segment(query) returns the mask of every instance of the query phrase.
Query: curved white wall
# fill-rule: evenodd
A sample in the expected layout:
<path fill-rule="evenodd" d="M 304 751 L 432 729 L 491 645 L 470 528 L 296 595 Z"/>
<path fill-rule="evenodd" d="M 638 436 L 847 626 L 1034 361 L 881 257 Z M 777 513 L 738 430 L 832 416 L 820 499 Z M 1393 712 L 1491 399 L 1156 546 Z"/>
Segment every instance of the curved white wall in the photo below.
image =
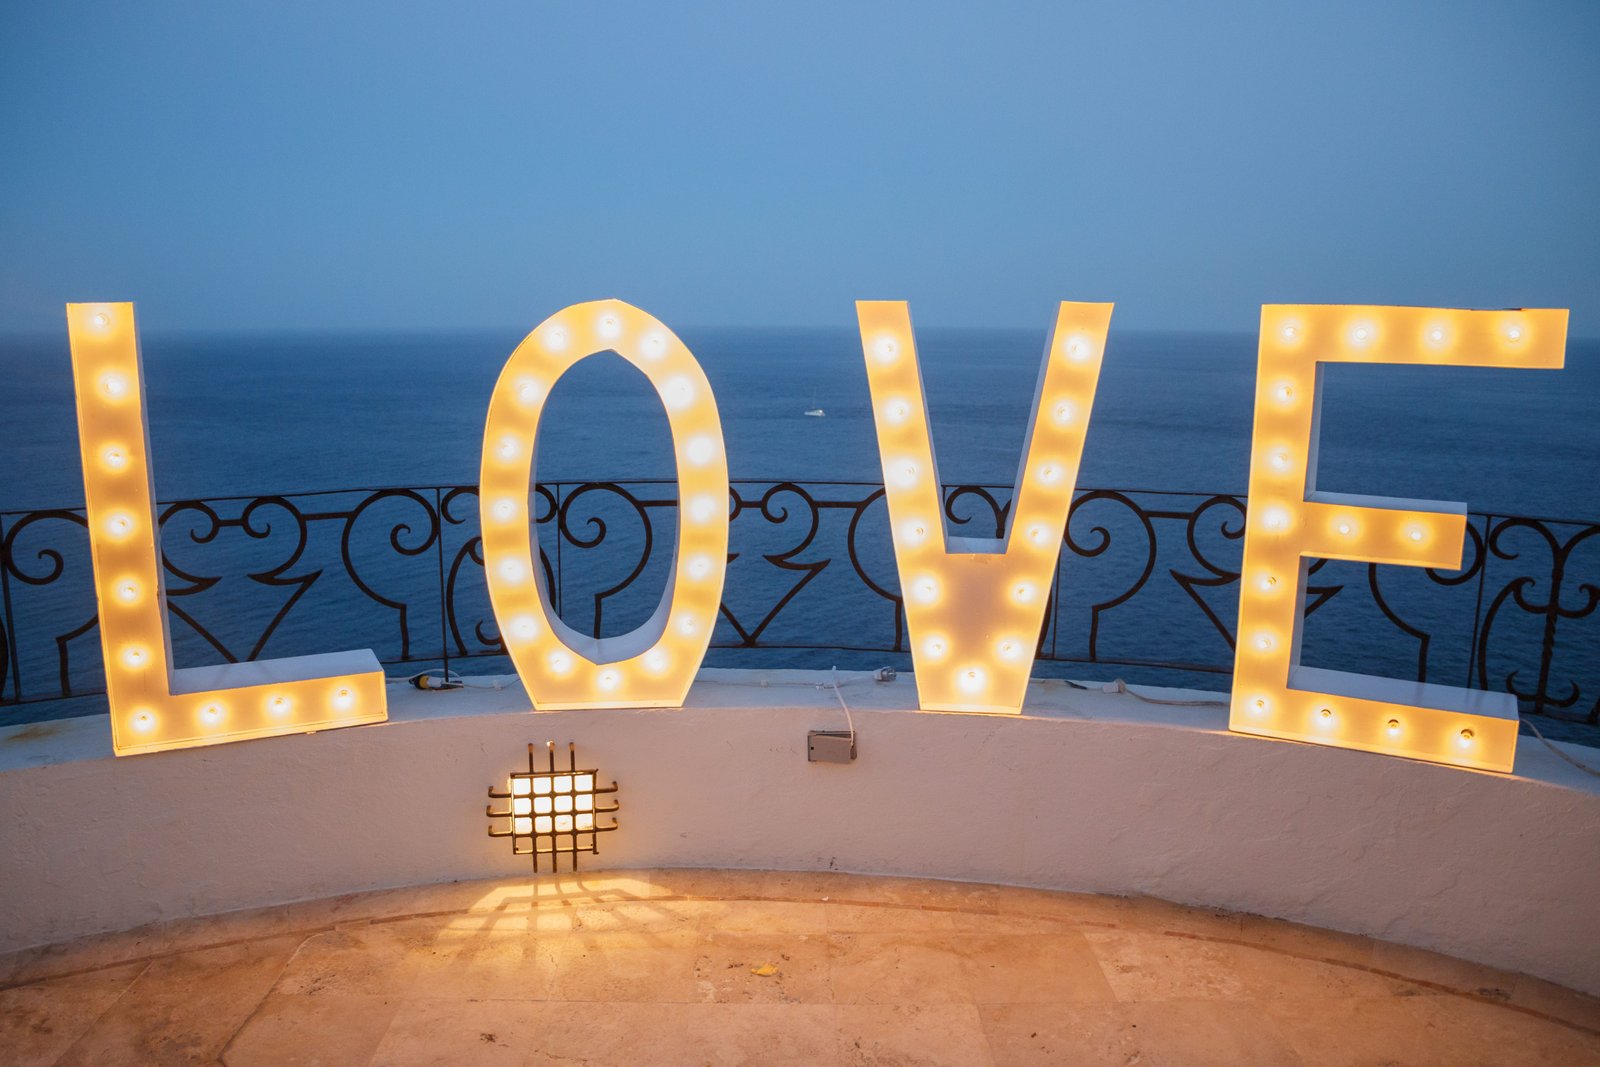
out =
<path fill-rule="evenodd" d="M 861 759 L 849 766 L 805 762 L 806 730 L 843 727 L 843 713 L 819 673 L 704 671 L 684 710 L 531 713 L 520 687 L 427 694 L 391 685 L 391 722 L 330 732 L 114 760 L 101 718 L 0 730 L 0 951 L 175 918 L 376 888 L 517 873 L 527 865 L 485 834 L 485 789 L 525 763 L 526 743 L 576 740 L 581 758 L 620 782 L 621 830 L 604 836 L 590 867 L 713 866 L 897 873 L 1158 897 L 1251 912 L 1413 944 L 1600 993 L 1594 887 L 1600 884 L 1600 784 L 1525 739 L 1515 777 L 1477 773 L 1355 752 L 1229 735 L 1224 708 L 1156 707 L 1122 696 L 1034 682 L 1024 717 L 918 713 L 910 679 L 879 686 L 860 674 L 843 676 L 859 730 Z M 1161 697 L 1202 698 L 1215 695 L 1162 691 Z"/>

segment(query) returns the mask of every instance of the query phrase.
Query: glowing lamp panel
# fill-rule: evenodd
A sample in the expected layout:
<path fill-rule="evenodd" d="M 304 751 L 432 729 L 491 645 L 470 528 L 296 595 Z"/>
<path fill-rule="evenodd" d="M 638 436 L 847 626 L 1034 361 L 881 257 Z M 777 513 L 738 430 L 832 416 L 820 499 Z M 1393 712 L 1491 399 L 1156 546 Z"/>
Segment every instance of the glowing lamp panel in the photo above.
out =
<path fill-rule="evenodd" d="M 67 305 L 87 512 L 114 750 L 118 756 L 382 721 L 387 717 L 384 677 L 376 657 L 368 650 L 177 670 L 172 663 L 149 452 L 142 372 L 133 307 L 129 302 Z"/>
<path fill-rule="evenodd" d="M 561 856 L 569 856 L 571 868 L 576 871 L 579 853 L 598 854 L 598 835 L 619 828 L 615 818 L 606 819 L 620 809 L 614 798 L 618 788 L 615 780 L 608 786 L 600 786 L 596 768 L 579 768 L 573 743 L 569 743 L 568 767 L 557 767 L 554 742 L 547 742 L 544 766 L 540 766 L 535 745 L 528 745 L 528 770 L 510 773 L 504 792 L 489 788 L 488 797 L 503 806 L 487 805 L 486 814 L 491 821 L 487 834 L 493 838 L 510 838 L 514 855 L 530 855 L 535 872 L 540 868 L 540 856 L 550 857 L 551 871 L 557 870 Z"/>
<path fill-rule="evenodd" d="M 1474 311 L 1404 307 L 1265 305 L 1262 312 L 1247 522 L 1230 726 L 1240 732 L 1386 753 L 1467 767 L 1509 772 L 1513 765 L 1518 725 L 1516 700 L 1508 695 L 1299 666 L 1306 570 L 1312 557 L 1456 570 L 1461 565 L 1466 504 L 1324 493 L 1316 489 L 1321 367 L 1333 362 L 1552 369 L 1563 365 L 1567 319 L 1565 310 Z"/>
<path fill-rule="evenodd" d="M 1112 304 L 1062 302 L 1043 353 L 1031 421 L 1015 483 L 1011 519 L 1003 539 L 947 538 L 939 477 L 908 306 L 900 301 L 858 302 L 857 311 L 885 483 L 886 498 L 920 705 L 926 710 L 1020 713 L 1048 603 L 1099 375 Z"/>
<path fill-rule="evenodd" d="M 494 389 L 486 422 L 480 482 L 480 508 L 488 589 L 500 633 L 535 709 L 680 707 L 706 652 L 719 610 L 727 562 L 729 485 L 724 440 L 713 392 L 697 360 L 679 338 L 652 316 L 617 299 L 571 305 L 540 324 L 512 353 Z M 528 505 L 540 420 L 551 390 L 561 376 L 581 360 L 606 351 L 615 352 L 645 375 L 666 408 L 677 467 L 679 501 L 676 549 L 669 583 L 652 618 L 628 634 L 599 640 L 565 626 L 552 607 Z"/>

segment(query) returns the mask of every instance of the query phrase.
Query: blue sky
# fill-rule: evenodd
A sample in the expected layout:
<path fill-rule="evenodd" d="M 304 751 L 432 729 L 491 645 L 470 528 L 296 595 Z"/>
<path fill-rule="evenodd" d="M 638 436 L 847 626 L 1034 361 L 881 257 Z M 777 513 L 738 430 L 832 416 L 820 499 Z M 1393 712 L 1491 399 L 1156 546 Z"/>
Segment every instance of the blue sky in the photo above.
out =
<path fill-rule="evenodd" d="M 68 299 L 135 299 L 147 329 L 412 329 L 529 326 L 571 301 L 619 295 L 675 325 L 852 325 L 855 298 L 909 298 L 917 324 L 1040 328 L 1057 299 L 1116 300 L 1118 327 L 1253 330 L 1261 302 L 1294 301 L 1572 307 L 1574 336 L 1600 334 L 1600 3 L 782 3 L 76 3 L 51 1 L 0 9 L 0 331 L 59 332 Z"/>

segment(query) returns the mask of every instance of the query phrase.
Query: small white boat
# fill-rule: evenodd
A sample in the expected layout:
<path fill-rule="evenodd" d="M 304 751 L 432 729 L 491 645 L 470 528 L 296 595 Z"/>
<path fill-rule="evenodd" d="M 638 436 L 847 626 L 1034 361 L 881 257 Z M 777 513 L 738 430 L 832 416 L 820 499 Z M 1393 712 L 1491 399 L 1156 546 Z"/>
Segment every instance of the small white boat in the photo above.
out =
<path fill-rule="evenodd" d="M 803 412 L 806 416 L 815 417 L 825 417 L 825 412 L 820 406 Z"/>

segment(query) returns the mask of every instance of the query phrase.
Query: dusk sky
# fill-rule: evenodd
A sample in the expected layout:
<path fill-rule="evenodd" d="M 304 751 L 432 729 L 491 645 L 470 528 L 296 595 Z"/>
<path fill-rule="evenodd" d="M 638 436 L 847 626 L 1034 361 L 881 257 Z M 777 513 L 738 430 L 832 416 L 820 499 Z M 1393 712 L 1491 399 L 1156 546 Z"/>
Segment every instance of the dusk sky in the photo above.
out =
<path fill-rule="evenodd" d="M 1573 336 L 1600 336 L 1600 3 L 1446 3 L 747 3 L 23 3 L 12 0 L 0 18 L 0 332 L 62 333 L 64 301 L 134 299 L 147 329 L 443 329 L 532 325 L 570 302 L 618 295 L 674 325 L 853 325 L 856 298 L 908 298 L 918 324 L 1042 328 L 1058 299 L 1116 300 L 1116 327 L 1252 330 L 1263 301 L 1571 307 Z"/>

